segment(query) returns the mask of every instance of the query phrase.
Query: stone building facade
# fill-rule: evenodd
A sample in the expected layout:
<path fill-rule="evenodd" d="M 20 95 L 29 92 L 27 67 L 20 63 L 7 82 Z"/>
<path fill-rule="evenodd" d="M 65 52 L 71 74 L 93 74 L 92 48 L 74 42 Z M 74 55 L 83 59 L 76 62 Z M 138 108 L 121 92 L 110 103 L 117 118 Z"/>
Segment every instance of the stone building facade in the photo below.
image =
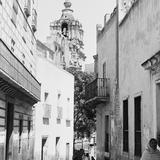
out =
<path fill-rule="evenodd" d="M 120 67 L 119 65 L 120 77 L 120 99 L 121 117 L 123 129 L 122 132 L 123 137 L 121 143 L 121 155 L 127 159 L 139 159 L 146 146 L 149 139 L 153 137 L 156 138 L 159 134 L 159 95 L 159 52 L 160 48 L 159 46 L 160 40 L 159 36 L 160 28 L 159 30 L 160 22 L 159 23 L 160 15 L 160 2 L 157 0 L 152 1 L 146 0 L 137 0 L 132 6 L 124 18 L 121 22 L 119 27 L 120 45 L 120 55 L 119 59 Z"/>
<path fill-rule="evenodd" d="M 34 104 L 39 101 L 40 97 L 40 84 L 35 77 L 36 77 L 36 61 L 35 57 L 36 51 L 36 40 L 34 34 L 36 30 L 36 5 L 37 3 L 30 0 L 16 1 L 18 0 L 0 0 L 0 160 L 10 160 L 25 159 L 23 160 L 33 159 L 33 148 L 34 142 L 33 121 L 32 116 L 33 108 L 32 110 Z"/>
<path fill-rule="evenodd" d="M 136 0 L 131 6 L 119 25 L 119 67 L 118 65 L 119 73 L 119 94 L 118 99 L 115 98 L 116 72 L 116 12 L 112 13 L 110 18 L 103 28 L 97 25 L 97 55 L 94 56 L 97 75 L 97 77 L 104 77 L 109 78 L 109 82 L 108 86 L 105 86 L 104 78 L 101 85 L 97 79 L 95 85 L 91 82 L 87 98 L 88 100 L 87 104 L 91 106 L 96 106 L 97 114 L 97 159 L 126 159 L 135 160 L 140 159 L 141 155 L 145 148 L 150 138 L 154 137 L 155 138 L 159 137 L 159 120 L 159 95 L 159 55 L 160 46 L 159 48 L 160 39 L 159 37 L 160 25 L 159 21 L 160 17 L 160 4 L 159 0 L 149 1 L 151 0 Z M 104 88 L 109 88 L 109 100 L 106 95 L 101 93 Z M 120 111 L 119 117 L 115 114 L 115 106 L 119 103 Z M 97 86 L 95 90 L 97 90 L 96 94 L 90 94 L 94 87 L 93 86 Z M 120 118 L 119 125 L 121 130 L 117 130 L 117 119 Z M 108 148 L 104 147 L 108 144 Z"/>
<path fill-rule="evenodd" d="M 55 159 L 68 160 L 72 160 L 73 150 L 73 125 L 74 117 L 73 119 L 74 105 L 74 79 L 73 75 L 55 65 L 53 57 L 51 55 L 55 53 L 47 47 L 41 43 L 37 43 L 38 47 L 37 63 L 37 76 L 41 84 L 41 101 L 36 104 L 35 111 L 35 152 L 34 150 L 35 156 L 35 160 L 51 160 Z"/>
<path fill-rule="evenodd" d="M 97 25 L 97 54 L 98 55 L 94 56 L 95 60 L 95 66 L 97 66 L 97 68 L 95 68 L 97 77 L 98 86 L 98 90 L 99 94 L 97 95 L 98 97 L 96 104 L 96 111 L 97 125 L 96 123 L 97 139 L 96 146 L 97 160 L 106 159 L 108 159 L 115 156 L 116 152 L 114 146 L 116 142 L 115 137 L 115 104 L 116 74 L 116 60 L 115 62 L 116 56 L 116 12 L 114 11 L 111 16 L 110 18 L 105 24 L 103 28 L 98 27 Z"/>
<path fill-rule="evenodd" d="M 73 15 L 73 11 L 71 8 L 72 4 L 69 0 L 65 0 L 64 4 L 65 8 L 65 9 L 62 10 L 61 18 L 50 23 L 50 34 L 47 38 L 47 40 L 46 45 L 54 51 L 56 52 L 57 50 L 61 49 L 61 52 L 59 56 L 61 58 L 56 61 L 60 61 L 59 64 L 65 68 L 65 67 L 70 68 L 68 67 L 73 67 L 79 69 L 83 69 L 84 67 L 85 56 L 83 52 L 83 36 L 84 32 L 82 28 L 82 24 L 77 20 L 75 19 Z"/>

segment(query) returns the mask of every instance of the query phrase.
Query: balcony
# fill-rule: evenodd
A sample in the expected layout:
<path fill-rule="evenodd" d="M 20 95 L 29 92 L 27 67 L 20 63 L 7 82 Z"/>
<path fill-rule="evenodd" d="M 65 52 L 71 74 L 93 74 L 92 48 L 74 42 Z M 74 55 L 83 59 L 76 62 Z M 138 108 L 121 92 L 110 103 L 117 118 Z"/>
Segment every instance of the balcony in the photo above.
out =
<path fill-rule="evenodd" d="M 20 99 L 24 99 L 23 98 L 29 102 L 29 103 L 33 104 L 40 100 L 40 84 L 35 78 L 27 69 L 12 53 L 1 39 L 0 40 L 0 80 L 0 89 L 7 93 L 8 94 L 15 93 L 11 96 L 15 97 L 19 97 Z M 10 89 L 10 93 L 9 91 Z"/>
<path fill-rule="evenodd" d="M 86 104 L 90 104 L 88 103 L 95 105 L 102 103 L 107 103 L 105 102 L 109 101 L 109 79 L 103 78 L 96 78 L 96 79 L 87 85 L 86 84 L 85 91 L 85 96 Z"/>

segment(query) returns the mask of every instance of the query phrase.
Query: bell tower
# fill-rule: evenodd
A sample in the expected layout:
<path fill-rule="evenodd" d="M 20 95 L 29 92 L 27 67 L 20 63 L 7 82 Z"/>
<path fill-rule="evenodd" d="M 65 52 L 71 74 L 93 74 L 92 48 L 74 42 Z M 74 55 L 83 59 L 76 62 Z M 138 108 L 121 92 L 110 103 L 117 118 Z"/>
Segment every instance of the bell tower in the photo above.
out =
<path fill-rule="evenodd" d="M 82 24 L 77 20 L 74 18 L 73 14 L 73 10 L 71 9 L 72 5 L 72 4 L 69 0 L 65 0 L 64 5 L 64 9 L 62 9 L 62 13 L 60 19 L 54 21 L 50 23 L 50 35 L 49 37 L 54 41 L 58 42 L 60 47 L 61 47 L 61 50 L 63 50 L 63 59 L 65 62 L 65 67 L 69 68 L 70 67 L 74 67 L 80 69 L 81 69 L 86 58 L 83 52 L 82 53 L 83 47 L 83 34 L 84 32 L 82 28 Z"/>

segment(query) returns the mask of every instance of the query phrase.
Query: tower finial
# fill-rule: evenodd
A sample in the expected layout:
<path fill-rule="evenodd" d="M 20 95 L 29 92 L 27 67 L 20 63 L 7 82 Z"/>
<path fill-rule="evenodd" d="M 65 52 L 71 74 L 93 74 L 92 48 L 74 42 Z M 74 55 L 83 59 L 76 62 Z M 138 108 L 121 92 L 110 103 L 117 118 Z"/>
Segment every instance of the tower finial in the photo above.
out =
<path fill-rule="evenodd" d="M 64 4 L 65 8 L 70 8 L 72 4 L 70 1 L 71 0 L 65 0 Z"/>

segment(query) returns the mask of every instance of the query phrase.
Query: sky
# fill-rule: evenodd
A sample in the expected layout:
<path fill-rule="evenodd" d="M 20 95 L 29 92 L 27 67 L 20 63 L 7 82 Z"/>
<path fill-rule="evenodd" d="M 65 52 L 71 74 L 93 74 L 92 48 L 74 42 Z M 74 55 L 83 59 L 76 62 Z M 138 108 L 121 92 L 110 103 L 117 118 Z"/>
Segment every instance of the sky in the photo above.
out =
<path fill-rule="evenodd" d="M 93 57 L 96 53 L 96 24 L 104 24 L 104 15 L 107 13 L 111 13 L 116 5 L 116 0 L 70 0 L 72 4 L 72 9 L 74 10 L 73 14 L 75 19 L 78 19 L 82 24 L 84 32 L 84 48 L 83 52 L 84 52 L 87 58 L 86 59 L 86 63 L 93 63 Z M 37 37 L 40 41 L 45 42 L 46 38 L 49 34 L 49 26 L 51 21 L 58 20 L 61 16 L 61 10 L 65 8 L 63 4 L 65 0 L 39 0 L 38 3 L 38 7 L 37 14 L 38 12 L 37 33 Z"/>

